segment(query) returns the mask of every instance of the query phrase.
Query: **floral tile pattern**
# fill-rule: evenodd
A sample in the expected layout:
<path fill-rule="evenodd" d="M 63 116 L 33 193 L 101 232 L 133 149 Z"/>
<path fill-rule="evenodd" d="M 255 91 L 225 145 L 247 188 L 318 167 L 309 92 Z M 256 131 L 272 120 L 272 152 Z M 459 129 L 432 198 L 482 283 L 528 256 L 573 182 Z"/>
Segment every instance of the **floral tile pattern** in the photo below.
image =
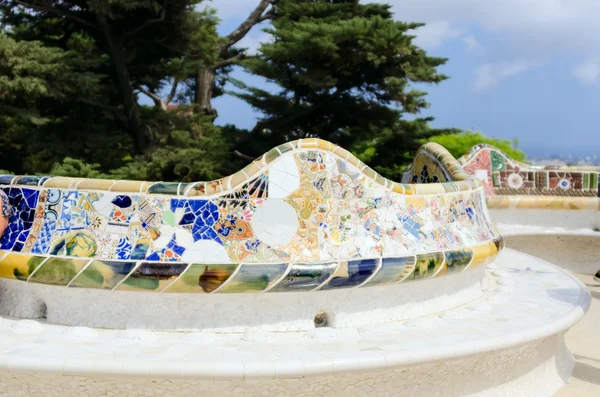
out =
<path fill-rule="evenodd" d="M 486 195 L 490 196 L 497 195 L 533 195 L 556 196 L 589 197 L 599 197 L 599 183 L 600 167 L 562 167 L 550 166 L 544 167 L 534 166 L 518 162 L 494 147 L 485 145 L 479 145 L 474 147 L 466 154 L 458 160 L 463 166 L 466 171 L 482 180 L 486 189 Z"/>

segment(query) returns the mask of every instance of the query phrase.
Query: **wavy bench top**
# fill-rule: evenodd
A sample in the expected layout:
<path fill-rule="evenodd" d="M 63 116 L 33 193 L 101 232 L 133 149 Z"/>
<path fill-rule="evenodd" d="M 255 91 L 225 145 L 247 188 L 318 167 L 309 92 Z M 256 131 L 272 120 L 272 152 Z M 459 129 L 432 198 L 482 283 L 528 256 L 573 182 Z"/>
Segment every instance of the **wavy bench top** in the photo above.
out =
<path fill-rule="evenodd" d="M 261 174 L 276 160 L 287 153 L 294 153 L 307 150 L 326 153 L 344 161 L 357 169 L 365 177 L 387 189 L 399 194 L 424 194 L 468 190 L 476 188 L 480 186 L 479 182 L 465 174 L 463 179 L 457 176 L 462 172 L 459 165 L 448 167 L 455 176 L 454 181 L 460 181 L 436 187 L 397 183 L 382 176 L 362 162 L 350 152 L 327 141 L 315 138 L 311 138 L 289 142 L 276 147 L 257 159 L 241 170 L 232 175 L 212 181 L 188 182 L 158 182 L 65 177 L 0 175 L 0 185 L 21 186 L 32 186 L 81 190 L 91 190 L 130 193 L 140 193 L 185 196 L 216 196 L 236 190 Z"/>

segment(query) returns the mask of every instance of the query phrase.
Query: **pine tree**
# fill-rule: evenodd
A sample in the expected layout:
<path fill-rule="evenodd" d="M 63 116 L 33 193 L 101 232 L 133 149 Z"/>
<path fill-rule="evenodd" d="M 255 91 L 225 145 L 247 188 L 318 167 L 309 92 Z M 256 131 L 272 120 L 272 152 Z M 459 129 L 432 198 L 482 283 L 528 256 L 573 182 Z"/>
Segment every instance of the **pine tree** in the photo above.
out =
<path fill-rule="evenodd" d="M 318 137 L 332 141 L 350 149 L 387 176 L 399 178 L 402 166 L 426 137 L 446 132 L 429 128 L 430 118 L 418 118 L 411 121 L 402 118 L 407 114 L 416 114 L 428 106 L 424 93 L 410 87 L 416 83 L 439 83 L 448 78 L 435 69 L 445 63 L 447 59 L 428 56 L 425 51 L 414 44 L 412 32 L 423 24 L 394 21 L 390 6 L 381 4 L 364 4 L 356 0 L 275 0 L 271 11 L 273 27 L 265 30 L 273 39 L 260 47 L 260 56 L 247 59 L 243 64 L 248 71 L 278 85 L 280 89 L 275 93 L 237 83 L 245 91 L 236 94 L 264 115 L 245 140 L 240 133 L 242 151 L 252 155 L 258 154 L 261 148 L 274 146 L 288 140 L 309 137 Z"/>
<path fill-rule="evenodd" d="M 84 135 L 86 128 L 72 129 L 76 134 L 61 130 L 70 112 L 85 110 L 74 117 L 83 125 L 98 120 L 94 116 L 108 106 L 104 98 L 102 82 L 104 76 L 89 70 L 93 63 L 80 57 L 75 51 L 68 51 L 55 47 L 49 47 L 38 41 L 25 41 L 15 40 L 0 31 L 0 132 L 0 168 L 9 169 L 15 172 L 35 172 L 41 161 L 51 151 L 58 154 L 81 142 L 77 137 L 94 144 L 94 135 Z M 104 131 L 102 136 L 110 138 L 112 133 Z M 75 150 L 84 151 L 85 145 L 79 145 Z M 59 131 L 56 136 L 51 132 L 58 127 Z M 55 140 L 54 136 L 68 139 Z"/>
<path fill-rule="evenodd" d="M 128 122 L 130 133 L 138 153 L 146 152 L 151 145 L 152 138 L 143 124 L 137 100 L 136 88 L 145 83 L 157 80 L 147 76 L 163 69 L 155 67 L 166 58 L 172 57 L 175 50 L 179 50 L 178 46 L 185 46 L 190 33 L 190 16 L 195 7 L 201 0 L 68 0 L 57 1 L 39 0 L 0 0 L 0 10 L 4 15 L 4 23 L 20 28 L 20 40 L 28 36 L 24 26 L 32 28 L 31 34 L 40 34 L 39 30 L 53 26 L 56 35 L 62 38 L 64 46 L 72 34 L 82 34 L 93 40 L 98 49 L 109 57 L 112 64 L 111 76 L 120 94 L 123 112 Z M 56 26 L 63 27 L 63 31 L 56 30 Z"/>

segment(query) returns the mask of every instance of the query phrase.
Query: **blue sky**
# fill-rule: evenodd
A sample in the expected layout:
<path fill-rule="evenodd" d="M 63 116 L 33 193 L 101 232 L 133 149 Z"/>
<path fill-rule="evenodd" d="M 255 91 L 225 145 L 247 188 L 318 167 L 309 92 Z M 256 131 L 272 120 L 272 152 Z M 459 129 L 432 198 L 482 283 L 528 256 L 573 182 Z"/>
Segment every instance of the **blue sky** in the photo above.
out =
<path fill-rule="evenodd" d="M 391 4 L 397 20 L 425 22 L 426 26 L 415 31 L 417 43 L 432 55 L 450 58 L 448 63 L 439 69 L 452 78 L 436 86 L 417 87 L 427 91 L 431 107 L 422 114 L 436 117 L 434 127 L 453 127 L 478 130 L 490 136 L 519 140 L 521 148 L 531 156 L 563 155 L 586 156 L 600 155 L 600 76 L 600 0 L 368 0 Z M 252 127 L 257 114 L 242 101 L 227 96 L 216 99 L 214 104 L 219 113 L 218 124 L 232 123 L 242 127 Z M 235 28 L 257 4 L 259 0 L 212 0 L 211 6 L 216 8 L 221 19 L 220 32 L 226 34 Z M 254 52 L 260 43 L 269 38 L 258 25 L 241 44 Z M 264 85 L 260 80 L 236 71 L 235 76 L 251 84 Z"/>

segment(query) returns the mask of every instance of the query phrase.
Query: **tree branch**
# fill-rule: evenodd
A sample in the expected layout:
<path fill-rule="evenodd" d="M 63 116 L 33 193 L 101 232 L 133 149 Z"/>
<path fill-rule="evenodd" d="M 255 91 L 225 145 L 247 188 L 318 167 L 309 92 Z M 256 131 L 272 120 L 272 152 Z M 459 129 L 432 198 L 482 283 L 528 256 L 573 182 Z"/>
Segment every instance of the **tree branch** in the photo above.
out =
<path fill-rule="evenodd" d="M 228 35 L 226 42 L 219 47 L 219 52 L 222 53 L 241 40 L 250 30 L 253 26 L 262 21 L 263 13 L 270 4 L 271 4 L 272 0 L 261 0 L 257 7 L 255 9 L 248 17 L 245 21 L 240 24 L 238 28 Z"/>
<path fill-rule="evenodd" d="M 178 79 L 174 79 L 173 85 L 170 93 L 165 101 L 165 102 L 167 105 L 172 101 L 176 94 L 179 82 L 179 80 Z"/>
<path fill-rule="evenodd" d="M 246 51 L 243 51 L 230 58 L 223 60 L 217 62 L 214 66 L 214 70 L 216 70 L 223 67 L 228 66 L 232 64 L 245 58 L 247 53 Z"/>
<path fill-rule="evenodd" d="M 269 13 L 266 13 L 259 18 L 256 23 L 260 23 L 270 19 L 273 17 L 273 13 L 271 12 L 267 12 Z"/>
<path fill-rule="evenodd" d="M 234 150 L 233 154 L 237 157 L 244 160 L 250 161 L 254 161 L 256 159 L 252 157 L 244 154 L 238 151 L 239 150 Z"/>
<path fill-rule="evenodd" d="M 162 99 L 157 95 L 148 90 L 144 89 L 142 86 L 138 86 L 137 89 L 141 92 L 149 97 L 154 100 L 154 101 L 159 103 L 162 102 Z"/>
<path fill-rule="evenodd" d="M 148 20 L 141 25 L 135 29 L 129 32 L 124 33 L 123 38 L 125 40 L 130 37 L 136 34 L 150 26 L 157 23 L 163 22 L 165 19 L 165 10 L 166 4 L 170 1 L 168 0 L 163 1 L 162 10 L 160 17 Z"/>
<path fill-rule="evenodd" d="M 50 6 L 44 6 L 24 1 L 14 0 L 15 3 L 24 7 L 31 8 L 35 10 L 40 11 L 51 13 L 71 20 L 93 29 L 100 30 L 99 26 L 91 22 L 79 17 L 54 7 Z"/>

